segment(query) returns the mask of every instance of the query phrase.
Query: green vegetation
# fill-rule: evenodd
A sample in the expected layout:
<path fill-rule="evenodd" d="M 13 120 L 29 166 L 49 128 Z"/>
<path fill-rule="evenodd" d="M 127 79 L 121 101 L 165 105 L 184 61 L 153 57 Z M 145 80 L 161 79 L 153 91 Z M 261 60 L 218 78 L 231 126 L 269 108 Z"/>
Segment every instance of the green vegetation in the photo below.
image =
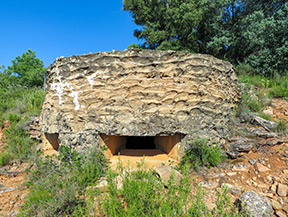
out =
<path fill-rule="evenodd" d="M 20 161 L 26 160 L 35 156 L 35 142 L 30 138 L 26 129 L 27 122 L 30 116 L 41 114 L 40 113 L 45 94 L 41 87 L 44 81 L 44 75 L 45 69 L 42 61 L 35 57 L 35 52 L 29 50 L 11 62 L 13 64 L 6 69 L 2 66 L 0 76 L 0 127 L 2 128 L 6 125 L 7 129 L 4 130 L 4 140 L 7 145 L 4 148 L 0 154 L 0 165 L 2 166 L 8 164 L 11 160 L 16 159 Z"/>
<path fill-rule="evenodd" d="M 288 126 L 287 122 L 286 122 L 282 120 L 281 120 L 277 122 L 276 131 L 278 134 L 286 136 L 288 133 Z"/>
<path fill-rule="evenodd" d="M 183 158 L 182 163 L 183 164 L 189 163 L 193 168 L 197 168 L 200 166 L 206 166 L 210 167 L 211 166 L 215 166 L 222 162 L 224 159 L 223 152 L 218 144 L 213 144 L 209 145 L 209 141 L 206 139 L 201 139 L 195 138 L 190 144 L 189 148 L 186 150 Z"/>
<path fill-rule="evenodd" d="M 238 74 L 241 93 L 241 104 L 238 109 L 238 113 L 244 113 L 255 112 L 261 117 L 267 120 L 273 120 L 271 116 L 263 114 L 262 111 L 266 106 L 271 104 L 273 98 L 283 98 L 288 100 L 288 74 L 287 70 L 282 76 L 276 73 L 270 76 L 255 74 L 253 68 L 246 64 L 241 64 L 236 67 L 236 73 Z"/>
<path fill-rule="evenodd" d="M 87 186 L 95 184 L 99 179 L 99 178 L 105 174 L 106 164 L 106 160 L 100 151 L 96 148 L 92 148 L 81 153 L 76 152 L 67 147 L 61 146 L 59 152 L 59 157 L 46 157 L 43 161 L 40 157 L 35 160 L 35 168 L 31 171 L 29 179 L 26 184 L 30 192 L 27 197 L 23 208 L 21 212 L 20 216 L 65 216 L 72 213 L 80 207 L 84 209 L 86 205 L 84 192 Z"/>
<path fill-rule="evenodd" d="M 288 1 L 268 0 L 263 1 L 251 0 L 217 0 L 213 1 L 201 0 L 152 0 L 123 0 L 123 9 L 130 12 L 136 25 L 140 28 L 134 31 L 134 36 L 145 42 L 139 46 L 143 48 L 165 50 L 181 50 L 193 52 L 210 54 L 219 58 L 228 60 L 235 65 L 240 63 L 249 64 L 253 69 L 253 71 L 259 74 L 271 75 L 276 72 L 283 74 L 287 69 L 288 65 Z"/>
<path fill-rule="evenodd" d="M 105 170 L 106 164 L 102 154 L 96 149 L 88 150 L 84 153 L 80 154 L 68 148 L 61 147 L 59 157 L 47 158 L 45 160 L 37 159 L 35 168 L 31 172 L 29 180 L 27 183 L 30 192 L 19 216 L 100 216 L 200 216 L 241 216 L 240 214 L 232 204 L 225 188 L 217 192 L 216 206 L 213 210 L 209 210 L 203 200 L 205 192 L 198 186 L 193 185 L 187 164 L 183 166 L 182 177 L 176 180 L 173 174 L 167 184 L 163 182 L 152 170 L 146 170 L 144 161 L 138 165 L 138 169 L 131 171 L 124 169 L 120 163 L 116 171 L 112 171 L 111 169 Z M 98 188 L 92 187 L 99 183 L 99 180 L 106 172 L 107 192 L 101 192 Z M 118 187 L 121 179 L 122 187 Z"/>

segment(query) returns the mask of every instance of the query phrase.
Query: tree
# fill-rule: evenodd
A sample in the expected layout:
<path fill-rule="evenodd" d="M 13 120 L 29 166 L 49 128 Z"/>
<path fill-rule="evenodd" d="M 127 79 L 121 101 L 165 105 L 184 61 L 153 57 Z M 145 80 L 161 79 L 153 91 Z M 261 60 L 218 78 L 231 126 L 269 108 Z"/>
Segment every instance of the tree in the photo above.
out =
<path fill-rule="evenodd" d="M 284 73 L 288 66 L 288 4 L 286 0 L 264 0 L 262 1 L 252 0 L 147 0 L 123 0 L 123 9 L 129 11 L 134 19 L 135 23 L 140 26 L 140 29 L 134 31 L 134 35 L 139 39 L 145 40 L 141 47 L 151 49 L 170 50 L 184 50 L 192 52 L 207 53 L 215 56 L 219 58 L 226 59 L 235 64 L 243 62 L 252 66 L 257 73 L 271 74 L 275 72 Z"/>
<path fill-rule="evenodd" d="M 7 67 L 9 68 L 3 72 L 10 76 L 9 77 L 11 83 L 23 86 L 30 87 L 35 87 L 42 86 L 44 81 L 44 77 L 46 69 L 44 66 L 43 61 L 38 58 L 36 58 L 36 56 L 35 52 L 28 49 L 27 51 L 20 56 L 16 57 L 15 60 L 12 60 L 12 65 Z"/>

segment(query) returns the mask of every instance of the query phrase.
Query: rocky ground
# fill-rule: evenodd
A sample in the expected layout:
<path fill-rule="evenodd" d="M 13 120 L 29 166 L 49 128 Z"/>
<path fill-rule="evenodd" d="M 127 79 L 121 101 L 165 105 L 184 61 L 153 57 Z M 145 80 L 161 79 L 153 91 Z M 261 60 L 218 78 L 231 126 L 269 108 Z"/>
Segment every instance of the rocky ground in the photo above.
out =
<path fill-rule="evenodd" d="M 251 116 L 249 123 L 253 122 L 253 125 L 246 123 L 239 125 L 235 125 L 235 135 L 228 138 L 229 142 L 226 147 L 228 155 L 232 158 L 218 167 L 193 172 L 194 180 L 202 185 L 205 190 L 205 202 L 212 209 L 215 205 L 216 191 L 224 185 L 228 187 L 230 196 L 232 201 L 239 199 L 244 200 L 248 198 L 253 198 L 252 206 L 254 201 L 262 200 L 263 204 L 269 211 L 269 203 L 272 211 L 274 216 L 288 216 L 288 144 L 287 137 L 277 135 L 273 132 L 269 132 L 269 123 L 258 123 L 262 120 Z M 0 216 L 15 216 L 20 207 L 23 206 L 24 201 L 28 190 L 20 186 L 25 180 L 25 170 L 30 167 L 28 163 L 16 163 L 0 168 Z M 288 122 L 288 102 L 280 99 L 273 99 L 273 103 L 264 112 L 271 115 L 276 119 L 281 119 Z M 3 148 L 4 144 L 0 143 L 0 152 Z M 47 149 L 46 154 L 55 153 Z M 3 133 L 0 130 L 0 139 Z M 258 208 L 262 208 L 258 203 Z"/>

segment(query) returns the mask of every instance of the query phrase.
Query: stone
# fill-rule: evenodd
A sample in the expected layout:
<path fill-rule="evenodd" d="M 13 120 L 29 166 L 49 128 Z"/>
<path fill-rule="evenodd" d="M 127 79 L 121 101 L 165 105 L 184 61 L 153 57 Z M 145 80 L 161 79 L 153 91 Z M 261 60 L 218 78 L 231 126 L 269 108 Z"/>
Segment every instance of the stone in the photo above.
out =
<path fill-rule="evenodd" d="M 276 210 L 276 216 L 281 217 L 287 217 L 287 215 L 283 212 L 279 210 Z"/>
<path fill-rule="evenodd" d="M 250 163 L 253 165 L 256 165 L 254 164 L 258 161 L 255 159 L 250 159 L 249 162 Z"/>
<path fill-rule="evenodd" d="M 172 179 L 172 176 L 175 183 L 179 183 L 182 177 L 182 174 L 176 170 L 169 166 L 158 166 L 153 168 L 156 174 L 162 179 L 165 185 L 167 185 L 171 177 Z"/>
<path fill-rule="evenodd" d="M 228 189 L 229 192 L 234 195 L 240 195 L 242 193 L 242 189 L 238 187 L 232 187 Z"/>
<path fill-rule="evenodd" d="M 262 128 L 255 128 L 253 129 L 247 129 L 248 133 L 248 136 L 258 137 L 267 139 L 268 138 L 276 138 L 278 135 L 275 133 L 271 132 L 267 132 Z"/>
<path fill-rule="evenodd" d="M 234 171 L 241 172 L 247 172 L 249 170 L 250 166 L 251 165 L 243 164 L 237 164 L 239 165 L 234 165 L 233 168 Z"/>
<path fill-rule="evenodd" d="M 287 204 L 285 205 L 284 205 L 282 209 L 288 214 L 288 204 Z"/>
<path fill-rule="evenodd" d="M 207 189 L 214 189 L 218 187 L 219 185 L 217 182 L 213 181 L 203 181 L 199 183 L 200 186 Z"/>
<path fill-rule="evenodd" d="M 278 210 L 282 209 L 282 205 L 277 201 L 273 199 L 271 199 L 270 202 L 274 210 Z"/>
<path fill-rule="evenodd" d="M 272 192 L 276 193 L 277 187 L 277 185 L 275 184 L 273 184 L 270 189 Z"/>
<path fill-rule="evenodd" d="M 284 184 L 280 183 L 279 182 L 277 189 L 277 193 L 278 195 L 283 197 L 287 196 L 288 190 L 288 186 Z"/>
<path fill-rule="evenodd" d="M 229 177 L 237 175 L 237 172 L 229 172 L 228 171 L 227 176 L 229 176 Z"/>
<path fill-rule="evenodd" d="M 106 179 L 104 179 L 100 180 L 100 182 L 94 187 L 97 188 L 100 192 L 104 192 L 108 190 L 108 183 Z"/>
<path fill-rule="evenodd" d="M 249 191 L 242 194 L 239 199 L 240 207 L 245 210 L 248 216 L 255 217 L 269 217 L 273 215 L 273 209 L 268 199 L 259 195 L 253 191 Z"/>
<path fill-rule="evenodd" d="M 228 146 L 227 146 L 230 151 L 237 152 L 249 152 L 253 147 L 255 143 L 255 141 L 251 139 L 245 138 L 241 138 L 232 143 L 228 144 Z"/>
<path fill-rule="evenodd" d="M 223 138 L 228 134 L 227 126 L 233 116 L 233 107 L 239 103 L 239 90 L 237 84 L 237 77 L 231 63 L 207 55 L 184 52 L 129 49 L 125 51 L 106 52 L 58 58 L 47 68 L 47 91 L 40 118 L 40 129 L 45 135 L 54 136 L 53 142 L 55 147 L 64 145 L 83 148 L 102 145 L 101 136 L 130 137 L 155 137 L 159 135 L 186 135 L 176 139 L 179 144 L 179 154 L 189 146 L 189 142 L 198 135 L 202 135 L 206 138 L 219 139 Z M 118 138 L 122 146 L 117 147 L 111 151 L 112 156 L 116 153 L 127 144 Z M 167 148 L 167 152 L 174 151 L 176 149 Z M 104 141 L 104 145 L 108 146 Z"/>
<path fill-rule="evenodd" d="M 263 165 L 257 162 L 255 165 L 255 169 L 259 172 L 267 172 L 271 170 L 267 167 L 266 167 Z"/>
<path fill-rule="evenodd" d="M 263 127 L 267 130 L 269 131 L 273 131 L 276 128 L 277 124 L 276 122 L 269 121 L 257 116 L 255 116 L 253 122 L 255 124 L 259 125 Z"/>
<path fill-rule="evenodd" d="M 3 193 L 9 192 L 19 189 L 16 187 L 14 188 L 12 188 L 0 189 L 0 194 Z"/>

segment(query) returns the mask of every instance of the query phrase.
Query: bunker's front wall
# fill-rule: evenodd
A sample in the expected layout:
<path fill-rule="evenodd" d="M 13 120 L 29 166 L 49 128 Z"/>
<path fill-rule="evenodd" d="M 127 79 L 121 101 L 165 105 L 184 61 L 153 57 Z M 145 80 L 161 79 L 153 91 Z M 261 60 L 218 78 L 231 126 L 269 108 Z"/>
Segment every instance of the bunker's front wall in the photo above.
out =
<path fill-rule="evenodd" d="M 231 64 L 220 60 L 208 55 L 192 54 L 184 52 L 137 50 L 98 53 L 57 59 L 48 69 L 48 89 L 41 116 L 42 131 L 50 134 L 59 133 L 59 140 L 61 144 L 78 145 L 86 145 L 97 143 L 97 136 L 101 134 L 131 136 L 149 136 L 183 134 L 189 137 L 198 136 L 209 138 L 218 138 L 225 135 L 225 128 L 232 114 L 233 103 L 238 101 L 238 94 L 236 82 L 236 77 Z"/>

